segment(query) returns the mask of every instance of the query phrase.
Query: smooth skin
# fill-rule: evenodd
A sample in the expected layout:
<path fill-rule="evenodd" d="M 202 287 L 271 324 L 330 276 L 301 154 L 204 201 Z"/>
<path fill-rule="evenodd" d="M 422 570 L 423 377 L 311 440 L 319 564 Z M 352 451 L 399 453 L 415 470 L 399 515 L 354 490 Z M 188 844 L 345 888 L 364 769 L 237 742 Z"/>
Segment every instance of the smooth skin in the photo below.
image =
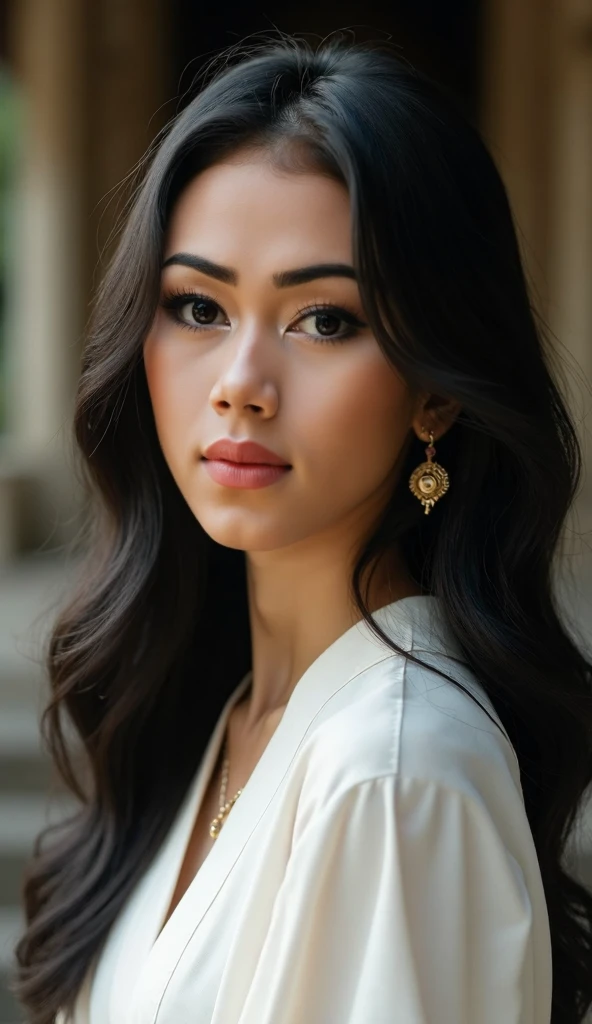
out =
<path fill-rule="evenodd" d="M 299 679 L 317 657 L 360 618 L 349 599 L 349 582 L 359 544 L 370 534 L 390 495 L 412 432 L 424 440 L 431 429 L 436 442 L 458 415 L 458 404 L 429 393 L 415 394 L 386 360 L 366 320 L 356 281 L 348 276 L 328 276 L 281 288 L 272 278 L 279 272 L 320 264 L 352 264 L 351 219 L 348 193 L 343 185 L 319 173 L 280 171 L 266 154 L 247 150 L 203 171 L 189 183 L 174 205 L 166 235 L 164 261 L 179 254 L 197 255 L 234 271 L 234 283 L 173 261 L 162 270 L 161 301 L 177 290 L 190 293 L 174 311 L 160 305 L 144 345 L 144 362 L 160 445 L 177 485 L 202 528 L 219 544 L 246 551 L 248 592 L 253 658 L 253 684 L 228 725 L 231 768 L 239 764 L 241 750 L 253 752 L 229 777 L 229 794 L 245 783 L 244 771 L 268 742 Z M 259 489 L 232 489 L 210 479 L 201 460 L 202 451 L 216 438 L 253 439 L 281 455 L 293 468 L 277 482 Z M 417 592 L 396 555 L 373 576 L 370 610 Z M 321 303 L 347 309 L 363 324 L 347 340 L 330 342 L 350 328 L 340 310 L 307 312 Z"/>

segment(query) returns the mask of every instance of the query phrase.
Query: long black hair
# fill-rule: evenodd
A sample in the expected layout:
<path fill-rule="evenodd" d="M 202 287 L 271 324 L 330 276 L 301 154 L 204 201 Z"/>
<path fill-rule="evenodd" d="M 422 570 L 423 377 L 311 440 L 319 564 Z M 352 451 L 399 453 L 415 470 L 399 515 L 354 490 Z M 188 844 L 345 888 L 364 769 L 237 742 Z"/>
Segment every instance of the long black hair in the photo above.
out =
<path fill-rule="evenodd" d="M 365 313 L 386 359 L 414 386 L 457 399 L 463 411 L 438 444 L 438 459 L 449 472 L 451 488 L 428 517 L 407 486 L 410 473 L 424 458 L 424 445 L 414 436 L 378 527 L 361 548 L 351 583 L 361 618 L 374 625 L 359 581 L 397 544 L 421 590 L 438 596 L 467 662 L 492 699 L 519 757 L 526 809 L 540 864 L 549 913 L 553 953 L 553 1024 L 579 1024 L 592 999 L 592 895 L 568 873 L 563 854 L 592 779 L 592 666 L 561 621 L 551 577 L 554 559 L 581 474 L 581 450 L 552 365 L 551 347 L 531 302 L 506 191 L 484 142 L 448 92 L 380 44 L 353 43 L 335 35 L 317 46 L 284 34 L 225 54 L 201 90 L 166 128 L 148 156 L 115 250 L 95 295 L 78 390 L 74 429 L 89 498 L 86 562 L 77 590 L 55 624 L 46 655 L 52 693 L 41 723 L 53 759 L 81 807 L 63 826 L 39 836 L 22 885 L 28 928 L 16 948 L 18 971 L 14 988 L 34 1024 L 50 1024 L 58 1007 L 69 1007 L 126 898 L 153 859 L 176 815 L 223 704 L 251 664 L 244 552 L 219 546 L 206 534 L 179 493 L 159 447 L 144 372 L 142 346 L 157 309 L 165 229 L 173 202 L 196 173 L 241 147 L 261 146 L 286 168 L 320 170 L 345 183 L 351 199 L 354 260 Z M 73 727 L 84 756 L 82 775 L 68 731 Z"/>

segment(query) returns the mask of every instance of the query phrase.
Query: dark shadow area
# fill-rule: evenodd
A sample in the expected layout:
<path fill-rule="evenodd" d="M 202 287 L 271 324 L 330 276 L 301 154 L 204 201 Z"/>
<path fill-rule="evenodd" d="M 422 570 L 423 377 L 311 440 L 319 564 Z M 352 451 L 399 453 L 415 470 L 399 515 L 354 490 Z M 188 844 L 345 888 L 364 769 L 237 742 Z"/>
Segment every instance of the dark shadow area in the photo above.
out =
<path fill-rule="evenodd" d="M 177 91 L 176 100 L 180 110 L 195 93 L 194 78 L 219 50 L 235 45 L 254 33 L 273 34 L 274 30 L 305 36 L 313 43 L 338 30 L 348 30 L 355 41 L 376 40 L 389 43 L 403 58 L 441 82 L 458 96 L 465 112 L 473 121 L 477 121 L 480 102 L 481 35 L 479 30 L 482 4 L 468 0 L 445 2 L 434 0 L 394 0 L 388 6 L 378 0 L 370 0 L 365 4 L 346 2 L 335 6 L 308 2 L 288 3 L 246 3 L 239 0 L 216 5 L 198 5 L 192 0 L 174 0 L 173 67 L 172 80 Z"/>

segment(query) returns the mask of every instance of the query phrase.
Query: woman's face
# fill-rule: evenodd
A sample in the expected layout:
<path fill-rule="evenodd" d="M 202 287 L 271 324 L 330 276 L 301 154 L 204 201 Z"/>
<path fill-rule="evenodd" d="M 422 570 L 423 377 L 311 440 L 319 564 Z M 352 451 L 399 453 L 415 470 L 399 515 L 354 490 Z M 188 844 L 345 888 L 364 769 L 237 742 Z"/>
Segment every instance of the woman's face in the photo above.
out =
<path fill-rule="evenodd" d="M 161 303 L 144 346 L 145 369 L 161 448 L 179 489 L 204 530 L 219 544 L 247 551 L 270 550 L 337 534 L 353 547 L 373 525 L 391 494 L 396 463 L 413 423 L 421 424 L 410 390 L 385 359 L 367 323 L 352 268 L 350 206 L 347 190 L 338 182 L 314 173 L 279 173 L 264 157 L 244 154 L 205 170 L 189 183 L 173 208 L 165 244 L 165 266 L 162 272 Z M 291 468 L 265 487 L 233 487 L 212 478 L 203 457 L 204 448 L 221 438 L 253 440 L 277 453 Z M 340 266 L 350 270 L 312 272 L 294 280 L 278 280 L 278 275 L 327 264 Z M 213 273 L 183 264 L 189 255 L 226 269 Z"/>

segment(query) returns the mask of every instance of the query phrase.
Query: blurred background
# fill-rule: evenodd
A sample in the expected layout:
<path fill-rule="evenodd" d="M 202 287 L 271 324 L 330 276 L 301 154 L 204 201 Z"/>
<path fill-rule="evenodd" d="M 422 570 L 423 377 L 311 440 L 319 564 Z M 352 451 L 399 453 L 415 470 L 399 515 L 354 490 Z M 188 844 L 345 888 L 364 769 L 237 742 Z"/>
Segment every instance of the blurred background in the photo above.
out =
<path fill-rule="evenodd" d="M 239 42 L 251 33 L 281 30 L 318 39 L 337 29 L 350 28 L 355 39 L 391 39 L 402 56 L 449 86 L 483 134 L 509 190 L 534 302 L 550 329 L 585 453 L 584 478 L 557 566 L 557 586 L 568 623 L 579 643 L 589 645 L 592 632 L 592 445 L 590 439 L 592 372 L 592 0 L 413 0 L 340 2 L 337 18 L 321 0 L 205 4 L 187 0 L 0 0 L 0 1024 L 14 1024 L 22 1018 L 6 989 L 13 945 L 22 926 L 19 891 L 22 866 L 41 827 L 68 806 L 52 774 L 39 737 L 39 719 L 47 694 L 39 655 L 52 617 L 77 564 L 66 548 L 80 527 L 81 501 L 73 470 L 69 426 L 89 299 L 114 242 L 113 230 L 122 207 L 121 189 L 157 132 L 193 97 L 195 77 L 219 49 Z M 573 842 L 574 870 L 592 887 L 592 813 L 589 809 Z"/>

